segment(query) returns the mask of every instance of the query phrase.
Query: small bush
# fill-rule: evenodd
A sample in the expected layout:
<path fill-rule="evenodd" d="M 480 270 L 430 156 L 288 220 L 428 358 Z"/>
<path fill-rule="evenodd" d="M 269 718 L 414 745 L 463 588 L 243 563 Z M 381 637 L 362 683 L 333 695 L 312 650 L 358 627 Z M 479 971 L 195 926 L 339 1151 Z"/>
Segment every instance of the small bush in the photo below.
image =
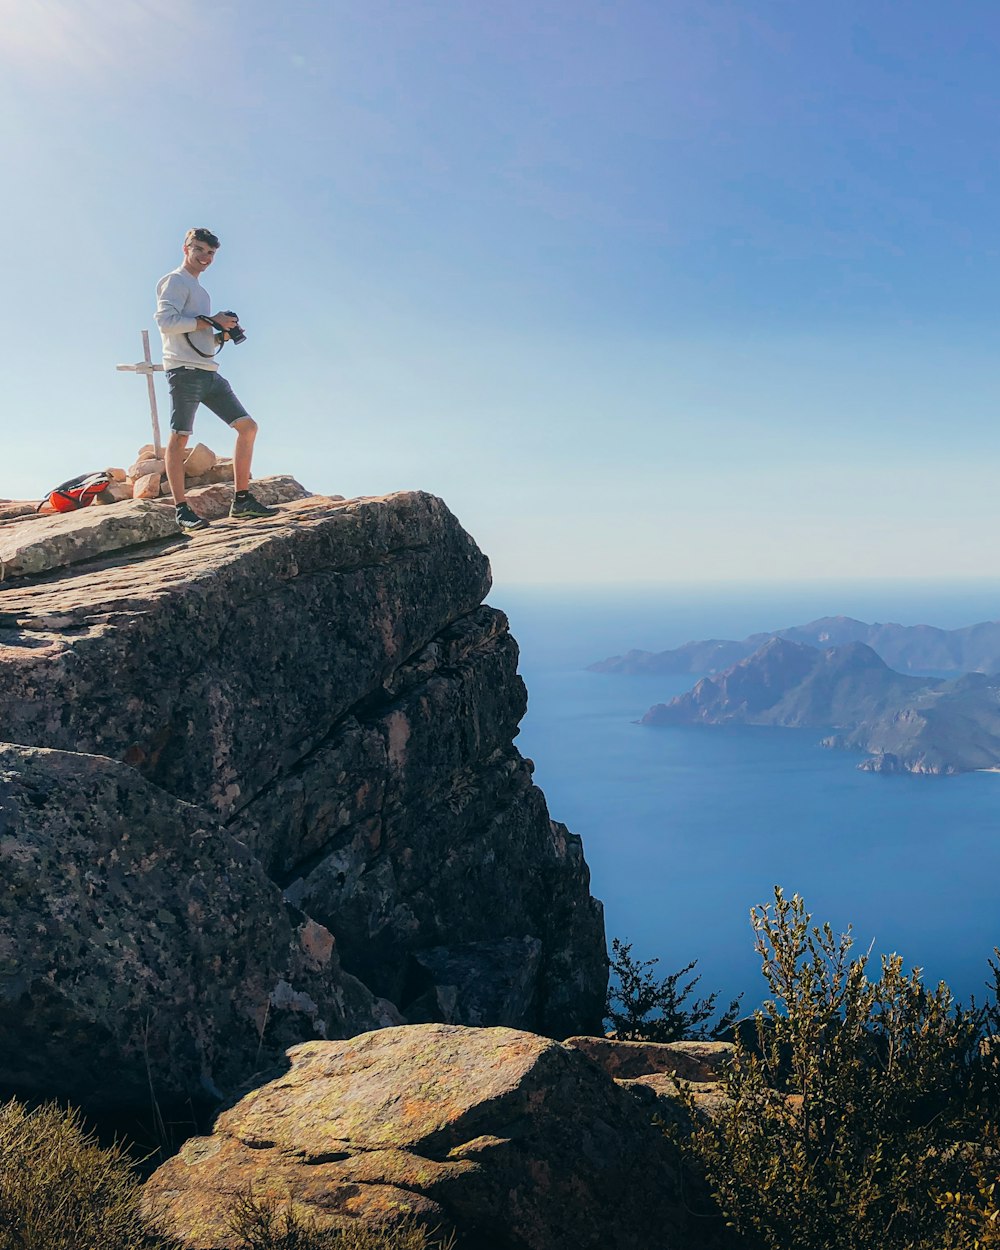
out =
<path fill-rule="evenodd" d="M 815 927 L 798 896 L 789 900 L 776 888 L 774 903 L 752 912 L 757 947 L 772 997 L 756 1015 L 756 1045 L 738 1039 L 729 1079 L 731 1106 L 680 1144 L 705 1170 L 721 1208 L 737 1231 L 757 1237 L 771 1250 L 967 1250 L 999 1245 L 990 1172 L 995 1180 L 1000 1084 L 996 1054 L 987 1040 L 1000 1026 L 995 997 L 982 1008 L 958 1006 L 944 982 L 932 990 L 923 985 L 919 968 L 907 974 L 898 955 L 883 957 L 877 979 L 867 979 L 868 955 L 851 959 L 851 933 L 835 938 L 829 926 Z"/>
<path fill-rule="evenodd" d="M 0 1250 L 166 1250 L 174 1244 L 149 1232 L 138 1211 L 139 1182 L 130 1159 L 121 1147 L 103 1148 L 83 1129 L 79 1113 L 50 1104 L 31 1110 L 14 1100 L 0 1106 Z"/>
<path fill-rule="evenodd" d="M 712 1027 L 707 1024 L 716 1013 L 718 993 L 714 992 L 704 999 L 689 1000 L 700 980 L 698 975 L 683 985 L 683 979 L 695 969 L 697 960 L 658 981 L 652 971 L 659 961 L 655 959 L 639 961 L 632 956 L 632 945 L 615 938 L 612 942 L 610 969 L 611 975 L 605 1009 L 605 1020 L 620 1040 L 664 1043 L 688 1039 L 716 1038 L 735 1023 L 739 1010 L 739 999 L 734 999 Z"/>

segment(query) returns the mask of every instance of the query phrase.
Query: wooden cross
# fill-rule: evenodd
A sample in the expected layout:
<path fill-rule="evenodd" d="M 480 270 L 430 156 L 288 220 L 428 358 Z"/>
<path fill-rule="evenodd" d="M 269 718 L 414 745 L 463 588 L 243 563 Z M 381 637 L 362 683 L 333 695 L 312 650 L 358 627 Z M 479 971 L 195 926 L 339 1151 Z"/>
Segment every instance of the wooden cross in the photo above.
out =
<path fill-rule="evenodd" d="M 149 334 L 148 330 L 142 330 L 142 335 L 144 354 L 144 360 L 132 365 L 120 364 L 115 367 L 119 371 L 132 371 L 146 376 L 148 387 L 153 435 L 153 441 L 154 451 L 157 459 L 161 459 L 163 451 L 160 436 L 157 406 L 154 384 L 153 373 L 163 371 L 163 366 L 152 362 L 150 351 Z"/>

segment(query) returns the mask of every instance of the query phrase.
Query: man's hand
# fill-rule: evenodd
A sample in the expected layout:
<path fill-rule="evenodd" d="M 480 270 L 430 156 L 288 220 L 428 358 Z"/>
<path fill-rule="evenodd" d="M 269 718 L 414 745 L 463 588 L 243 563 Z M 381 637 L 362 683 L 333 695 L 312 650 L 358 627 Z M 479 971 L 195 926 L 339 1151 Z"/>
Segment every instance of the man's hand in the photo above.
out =
<path fill-rule="evenodd" d="M 237 324 L 237 318 L 229 314 L 222 312 L 212 314 L 211 320 L 215 322 L 225 330 L 228 330 Z M 199 316 L 199 321 L 205 322 L 205 328 L 214 328 L 206 318 Z"/>

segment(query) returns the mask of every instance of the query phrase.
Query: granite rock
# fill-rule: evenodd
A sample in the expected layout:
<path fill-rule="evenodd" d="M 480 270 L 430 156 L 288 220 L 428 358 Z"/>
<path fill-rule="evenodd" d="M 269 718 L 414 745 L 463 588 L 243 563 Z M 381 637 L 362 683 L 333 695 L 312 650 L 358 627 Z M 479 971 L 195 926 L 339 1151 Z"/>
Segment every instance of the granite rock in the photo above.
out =
<path fill-rule="evenodd" d="M 74 512 L 40 518 L 31 526 L 14 526 L 0 530 L 0 580 L 38 575 L 69 565 L 91 560 L 99 556 L 146 544 L 177 535 L 178 528 L 172 514 L 154 504 L 144 501 L 127 501 L 113 508 L 88 507 Z M 6 596 L 0 603 L 0 613 L 5 609 Z"/>
<path fill-rule="evenodd" d="M 154 458 L 139 459 L 127 470 L 127 479 L 137 482 L 140 478 L 152 474 L 160 476 L 165 473 L 165 464 L 164 459 Z"/>
<path fill-rule="evenodd" d="M 490 581 L 487 560 L 440 500 L 418 492 L 343 502 L 311 496 L 283 505 L 273 518 L 218 523 L 190 537 L 173 532 L 173 511 L 163 503 L 94 510 L 101 516 L 142 507 L 170 520 L 171 536 L 49 574 L 8 583 L 0 593 L 0 735 L 16 744 L 108 757 L 130 766 L 167 796 L 198 805 L 246 848 L 252 865 L 283 890 L 289 903 L 334 936 L 344 970 L 415 1018 L 518 1026 L 560 1036 L 599 1028 L 607 973 L 601 905 L 592 898 L 580 840 L 550 817 L 526 762 L 512 746 L 526 698 L 505 616 L 481 603 Z M 303 490 L 289 479 L 277 479 L 272 489 Z M 253 488 L 267 500 L 266 479 Z"/>
<path fill-rule="evenodd" d="M 128 482 L 124 480 L 113 480 L 105 490 L 95 498 L 94 503 L 100 505 L 108 505 L 118 503 L 133 498 L 133 484 Z"/>
<path fill-rule="evenodd" d="M 37 501 L 2 501 L 0 505 L 0 525 L 16 520 L 21 520 L 35 518 L 39 515 L 37 510 L 38 506 Z"/>
<path fill-rule="evenodd" d="M 726 1042 L 689 1040 L 667 1043 L 633 1042 L 595 1036 L 570 1037 L 566 1043 L 580 1050 L 600 1066 L 610 1076 L 616 1079 L 633 1079 L 656 1074 L 674 1075 L 686 1081 L 716 1082 L 724 1079 L 735 1049 L 734 1045 Z"/>
<path fill-rule="evenodd" d="M 398 669 L 379 691 L 341 720 L 323 742 L 236 814 L 230 826 L 285 885 L 289 898 L 334 931 L 346 964 L 374 990 L 397 1003 L 407 1018 L 469 1024 L 506 1024 L 559 1036 L 600 1025 L 607 971 L 601 907 L 592 899 L 580 839 L 549 818 L 543 794 L 532 783 L 530 766 L 511 745 L 527 703 L 524 685 L 516 673 L 517 649 L 503 614 L 485 605 L 449 625 Z M 454 997 L 435 1002 L 435 984 Z"/>
<path fill-rule="evenodd" d="M 431 1024 L 383 1030 L 342 1042 L 309 1042 L 290 1051 L 291 1071 L 255 1091 L 218 1118 L 212 1137 L 192 1139 L 148 1181 L 143 1199 L 160 1224 L 192 1250 L 236 1246 L 223 1215 L 233 1193 L 246 1190 L 287 1203 L 322 1229 L 360 1224 L 390 1227 L 409 1214 L 431 1227 L 457 1230 L 466 1245 L 482 1250 L 666 1250 L 683 1245 L 677 1161 L 672 1148 L 634 1098 L 575 1049 L 531 1034 L 498 1028 L 473 1029 Z"/>
<path fill-rule="evenodd" d="M 138 499 L 158 499 L 163 478 L 161 474 L 153 472 L 142 476 L 134 480 L 133 491 L 133 498 Z"/>
<path fill-rule="evenodd" d="M 184 467 L 185 477 L 196 477 L 207 472 L 213 467 L 216 461 L 216 455 L 212 450 L 202 443 L 198 443 L 187 452 L 184 461 Z"/>
<path fill-rule="evenodd" d="M 630 1042 L 595 1036 L 579 1036 L 568 1039 L 566 1044 L 582 1052 L 661 1120 L 687 1130 L 696 1122 L 716 1117 L 731 1103 L 726 1078 L 736 1047 L 726 1042 L 689 1040 L 670 1043 Z M 690 1181 L 697 1188 L 702 1184 L 699 1178 L 691 1176 Z"/>
<path fill-rule="evenodd" d="M 488 563 L 440 501 L 417 493 L 335 507 L 306 499 L 271 518 L 226 524 L 187 538 L 179 536 L 171 509 L 161 504 L 135 502 L 38 523 L 75 537 L 90 515 L 100 524 L 139 515 L 152 531 L 177 536 L 173 543 L 83 570 L 74 578 L 9 588 L 0 602 L 0 722 L 9 741 L 121 758 L 176 797 L 207 804 L 226 818 L 309 751 L 355 703 L 377 690 L 397 666 L 453 620 L 478 604 L 488 584 Z M 126 697 L 136 689 L 152 693 L 142 700 Z"/>
<path fill-rule="evenodd" d="M 234 495 L 234 488 L 230 472 L 227 476 L 225 484 L 221 483 L 193 488 L 186 486 L 185 496 L 200 516 L 211 521 L 227 517 Z M 270 506 L 280 505 L 309 497 L 310 493 L 290 476 L 277 475 L 252 481 L 251 486 L 252 493 L 262 502 Z"/>
<path fill-rule="evenodd" d="M 0 744 L 0 1029 L 0 1086 L 29 1098 L 62 1097 L 98 1110 L 147 1103 L 151 1087 L 162 1104 L 220 1098 L 278 1059 L 289 1044 L 309 1038 L 344 1036 L 401 1018 L 341 968 L 330 932 L 288 906 L 256 861 L 212 816 L 147 783 L 133 769 L 102 757 Z"/>

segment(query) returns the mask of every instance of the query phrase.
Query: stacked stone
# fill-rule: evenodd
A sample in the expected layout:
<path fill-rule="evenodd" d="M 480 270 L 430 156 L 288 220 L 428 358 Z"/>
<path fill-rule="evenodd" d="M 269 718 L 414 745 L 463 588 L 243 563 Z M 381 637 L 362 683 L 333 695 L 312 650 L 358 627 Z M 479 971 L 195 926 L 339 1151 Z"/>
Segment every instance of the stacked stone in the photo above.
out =
<path fill-rule="evenodd" d="M 126 498 L 152 499 L 171 494 L 163 460 L 157 457 L 154 447 L 149 443 L 139 450 L 135 463 L 126 471 L 119 469 L 107 470 L 115 479 L 100 502 L 118 502 Z M 205 444 L 199 443 L 186 452 L 184 464 L 186 488 L 233 482 L 233 463 L 231 458 L 220 458 Z"/>
<path fill-rule="evenodd" d="M 133 499 L 154 500 L 171 494 L 163 459 L 157 456 L 153 445 L 147 444 L 139 449 L 136 460 L 128 469 L 113 467 L 102 470 L 112 479 L 107 489 L 94 501 L 98 504 L 111 504 Z M 219 457 L 205 444 L 199 443 L 187 451 L 184 462 L 186 490 L 221 485 L 233 485 L 233 462 L 231 458 Z M 39 506 L 37 501 L 0 499 L 0 525 L 50 514 L 54 511 L 46 502 Z"/>

